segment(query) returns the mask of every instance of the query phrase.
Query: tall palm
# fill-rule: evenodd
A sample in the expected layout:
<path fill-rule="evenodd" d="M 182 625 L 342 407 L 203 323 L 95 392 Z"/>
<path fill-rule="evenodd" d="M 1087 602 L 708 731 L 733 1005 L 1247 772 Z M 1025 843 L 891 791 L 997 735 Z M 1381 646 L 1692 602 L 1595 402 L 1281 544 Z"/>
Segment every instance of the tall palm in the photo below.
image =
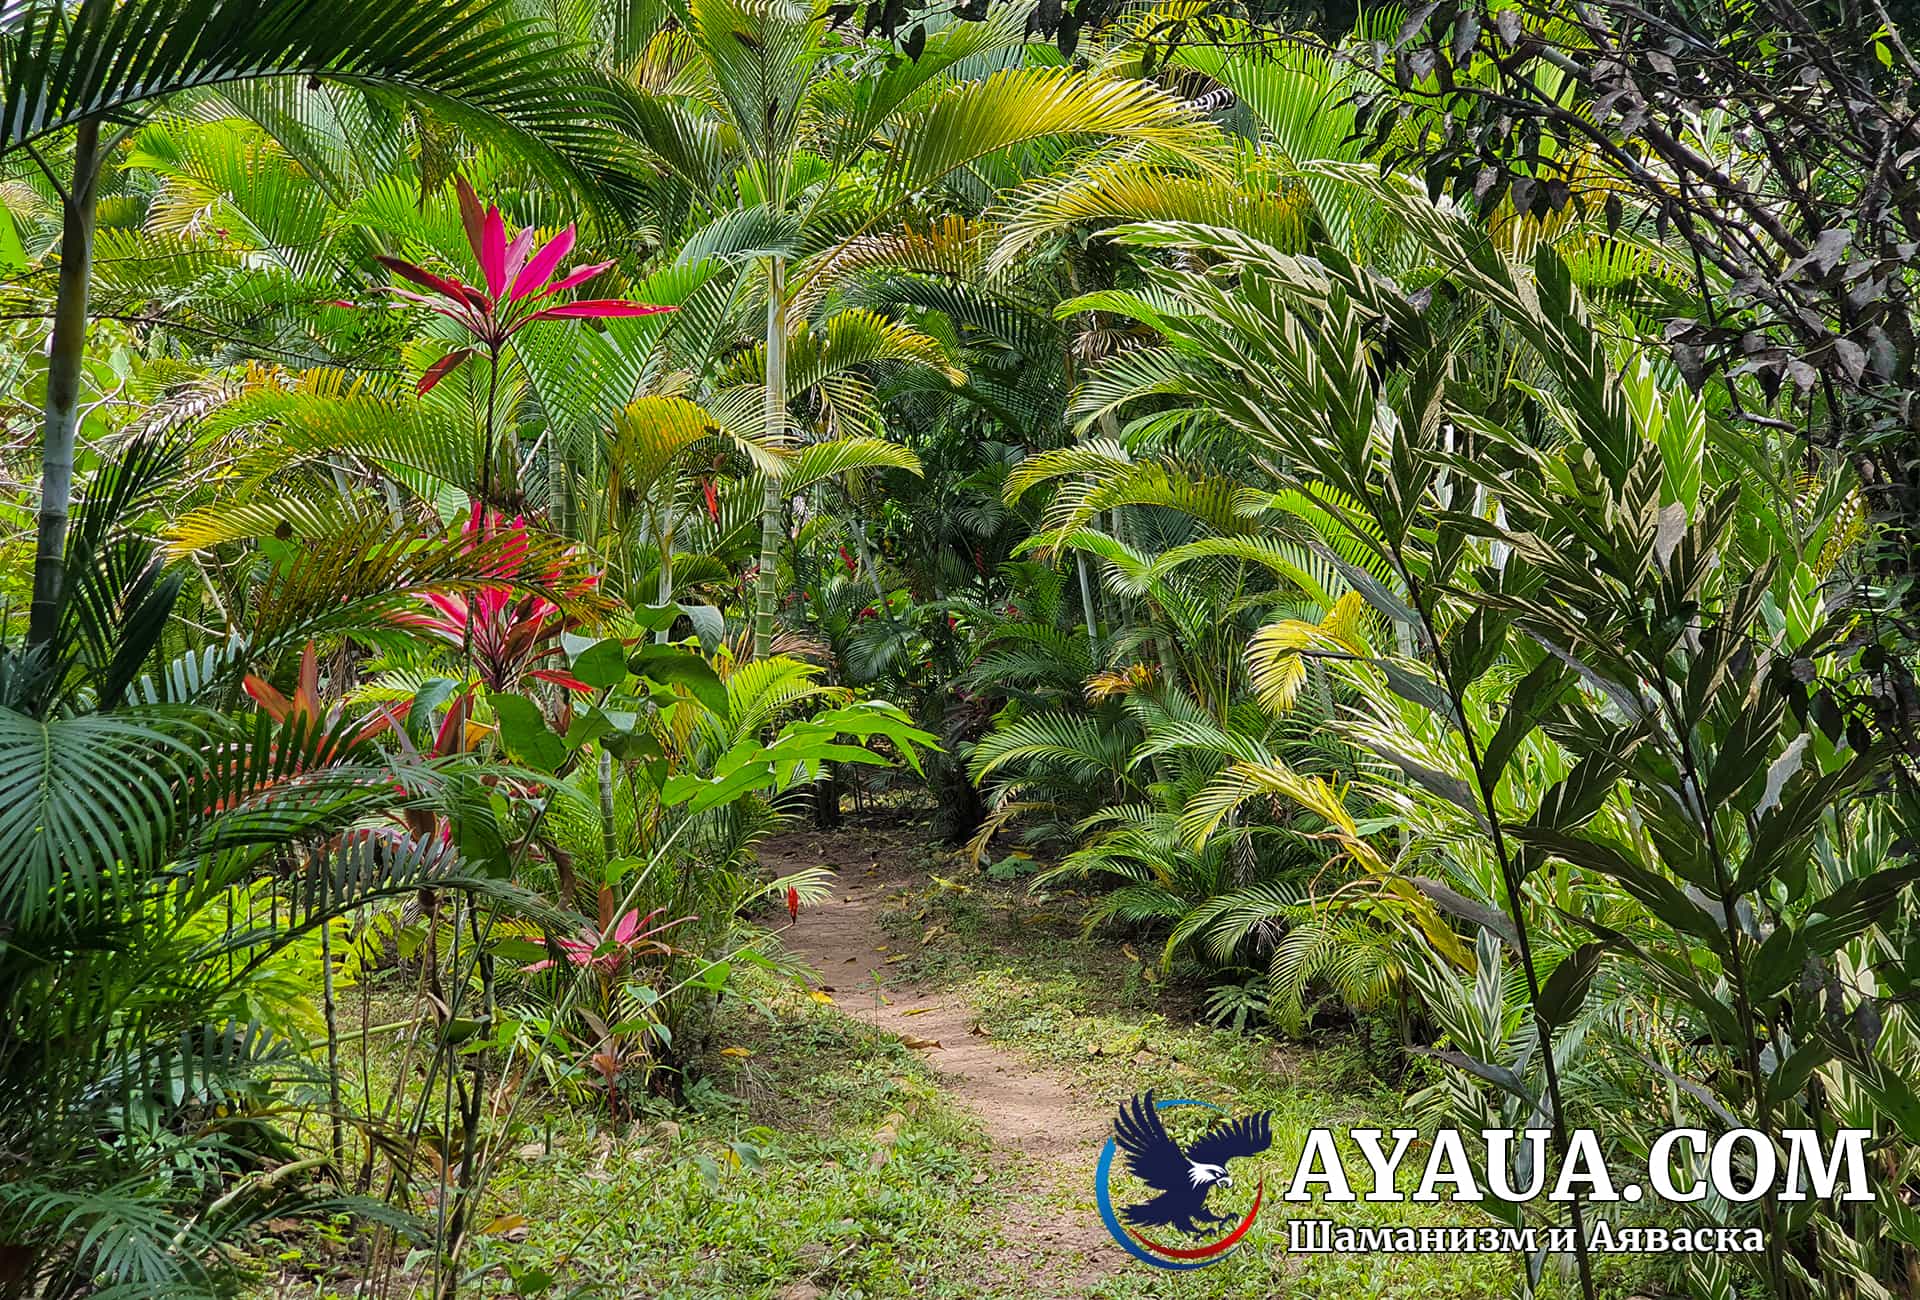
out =
<path fill-rule="evenodd" d="M 633 71 L 649 88 L 629 124 L 657 162 L 686 185 L 689 202 L 714 220 L 692 243 L 704 253 L 754 257 L 763 264 L 765 306 L 764 436 L 776 444 L 789 439 L 787 351 L 797 312 L 821 301 L 840 261 L 863 235 L 916 207 L 937 202 L 937 191 L 982 159 L 1060 136 L 1124 142 L 1125 149 L 1197 158 L 1212 144 L 1187 106 L 1149 83 L 1021 64 L 1025 16 L 1013 9 L 985 22 L 953 22 L 930 33 L 914 59 L 868 45 L 832 24 L 826 0 L 675 0 L 673 29 L 658 32 Z M 755 616 L 755 653 L 764 655 L 773 636 L 779 538 L 785 503 L 780 478 L 770 475 L 765 484 Z"/>
<path fill-rule="evenodd" d="M 41 502 L 29 644 L 50 646 L 59 621 L 81 372 L 85 346 L 97 186 L 101 172 L 142 114 L 169 98 L 277 77 L 336 79 L 361 86 L 395 88 L 428 102 L 459 124 L 508 132 L 525 142 L 556 179 L 618 184 L 603 130 L 591 124 L 605 120 L 621 96 L 618 85 L 569 56 L 555 56 L 550 30 L 524 19 L 516 0 L 84 0 L 77 8 L 62 0 L 26 0 L 11 10 L 0 44 L 0 158 L 20 149 L 33 157 L 59 192 L 62 210 L 61 261 L 46 383 Z M 57 175 L 45 152 L 56 143 L 67 160 L 64 177 Z"/>

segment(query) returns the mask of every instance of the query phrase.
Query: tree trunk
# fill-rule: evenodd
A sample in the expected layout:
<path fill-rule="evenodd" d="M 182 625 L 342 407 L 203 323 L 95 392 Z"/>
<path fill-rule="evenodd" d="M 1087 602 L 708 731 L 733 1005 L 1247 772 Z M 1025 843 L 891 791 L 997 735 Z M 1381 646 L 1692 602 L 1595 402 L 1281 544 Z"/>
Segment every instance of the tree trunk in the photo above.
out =
<path fill-rule="evenodd" d="M 659 551 L 658 562 L 657 595 L 656 604 L 663 606 L 670 604 L 673 600 L 672 551 L 672 537 L 668 531 L 656 528 L 656 534 Z M 665 644 L 668 640 L 672 623 L 655 630 L 653 641 L 658 644 Z"/>
<path fill-rule="evenodd" d="M 1077 553 L 1076 560 L 1079 586 L 1088 641 L 1095 663 L 1099 663 L 1101 655 L 1097 625 L 1097 610 L 1092 593 L 1088 569 L 1084 553 Z"/>
<path fill-rule="evenodd" d="M 95 217 L 95 181 L 98 147 L 98 122 L 85 120 L 77 128 L 73 180 L 65 207 L 56 301 L 47 372 L 38 535 L 28 639 L 29 647 L 50 646 L 56 633 L 64 581 L 64 553 L 72 488 L 80 384 L 84 356 L 92 246 Z"/>
<path fill-rule="evenodd" d="M 786 349 L 787 343 L 784 259 L 777 255 L 769 259 L 765 381 L 765 438 L 774 446 L 784 445 L 786 434 Z M 770 653 L 779 593 L 777 569 L 785 504 L 779 479 L 768 475 L 763 502 L 762 533 L 757 585 L 753 648 L 754 658 L 762 658 Z"/>
<path fill-rule="evenodd" d="M 549 427 L 547 434 L 548 515 L 551 526 L 558 535 L 571 538 L 575 535 L 571 507 L 571 485 L 563 442 L 556 427 Z"/>

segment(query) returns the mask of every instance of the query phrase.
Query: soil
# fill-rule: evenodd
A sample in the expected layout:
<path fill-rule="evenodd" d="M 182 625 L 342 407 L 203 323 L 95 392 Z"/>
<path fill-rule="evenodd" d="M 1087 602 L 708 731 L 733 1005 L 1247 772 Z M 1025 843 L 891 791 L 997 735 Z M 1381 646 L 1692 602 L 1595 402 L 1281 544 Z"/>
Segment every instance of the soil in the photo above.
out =
<path fill-rule="evenodd" d="M 1058 1072 L 1037 1066 L 986 1036 L 972 1008 L 962 998 L 915 985 L 894 963 L 880 918 L 906 893 L 926 882 L 911 867 L 912 847 L 924 842 L 923 831 L 852 825 L 841 831 L 789 833 L 761 846 L 760 861 L 777 873 L 825 863 L 839 873 L 834 898 L 803 910 L 795 924 L 779 933 L 785 948 L 808 963 L 840 1009 L 919 1050 L 952 1099 L 977 1116 L 991 1148 L 995 1184 L 1001 1188 L 997 1225 L 1008 1249 L 995 1255 L 1002 1268 L 1019 1270 L 1003 1283 L 1025 1294 L 1075 1294 L 1122 1267 L 1127 1257 L 1109 1238 L 1092 1208 L 1092 1165 L 1111 1118 L 1103 1101 L 1083 1093 Z"/>

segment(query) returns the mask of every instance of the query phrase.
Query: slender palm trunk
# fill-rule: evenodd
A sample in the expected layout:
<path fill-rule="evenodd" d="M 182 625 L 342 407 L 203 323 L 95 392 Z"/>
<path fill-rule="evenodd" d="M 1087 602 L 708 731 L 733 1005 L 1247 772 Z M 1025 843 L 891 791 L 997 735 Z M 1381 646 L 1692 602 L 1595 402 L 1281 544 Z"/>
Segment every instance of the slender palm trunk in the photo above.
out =
<path fill-rule="evenodd" d="M 38 535 L 28 641 L 29 646 L 49 646 L 55 637 L 64 582 L 64 553 L 71 497 L 80 385 L 84 356 L 95 210 L 95 178 L 98 160 L 98 122 L 84 121 L 77 128 L 73 180 L 66 200 L 55 310 L 47 372 Z"/>
<path fill-rule="evenodd" d="M 556 429 L 549 428 L 546 448 L 549 501 L 549 520 L 555 532 L 564 537 L 574 537 L 574 531 L 570 495 L 570 477 L 563 442 Z"/>
<path fill-rule="evenodd" d="M 1097 664 L 1101 655 L 1097 625 L 1097 610 L 1092 592 L 1085 555 L 1081 553 L 1076 555 L 1078 580 L 1087 635 L 1091 650 Z"/>
<path fill-rule="evenodd" d="M 784 258 L 776 255 L 769 259 L 765 381 L 765 437 L 774 446 L 784 445 L 787 413 L 785 397 L 787 333 Z M 770 653 L 779 593 L 777 568 L 785 506 L 780 480 L 768 475 L 763 502 L 761 545 L 757 581 L 753 655 L 760 659 Z"/>
<path fill-rule="evenodd" d="M 655 526 L 659 551 L 657 593 L 657 604 L 664 606 L 673 601 L 672 536 L 668 530 Z M 657 643 L 663 644 L 667 642 L 671 625 L 656 629 L 653 640 Z"/>
<path fill-rule="evenodd" d="M 323 982 L 323 1012 L 327 1035 L 326 1048 L 328 1076 L 330 1132 L 330 1151 L 336 1178 L 344 1178 L 345 1162 L 344 1117 L 340 1083 L 339 1048 L 340 1040 L 337 1019 L 337 1006 L 331 942 L 331 920 L 322 923 L 320 935 Z"/>

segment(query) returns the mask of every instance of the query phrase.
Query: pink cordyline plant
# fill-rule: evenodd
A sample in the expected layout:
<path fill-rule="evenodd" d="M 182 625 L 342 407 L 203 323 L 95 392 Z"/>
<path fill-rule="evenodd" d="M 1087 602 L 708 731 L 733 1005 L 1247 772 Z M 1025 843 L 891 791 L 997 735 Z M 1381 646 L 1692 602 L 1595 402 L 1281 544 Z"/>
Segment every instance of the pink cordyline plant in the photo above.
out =
<path fill-rule="evenodd" d="M 466 234 L 486 285 L 483 290 L 395 257 L 381 255 L 376 259 L 394 273 L 429 290 L 431 296 L 391 287 L 393 293 L 462 324 L 489 353 L 496 356 L 509 338 L 527 325 L 545 319 L 591 319 L 640 316 L 675 310 L 671 307 L 617 299 L 583 299 L 542 308 L 542 300 L 594 278 L 615 264 L 611 260 L 573 267 L 560 279 L 548 282 L 575 246 L 576 232 L 572 223 L 537 251 L 532 251 L 534 229 L 524 227 L 509 242 L 500 208 L 490 205 L 483 209 L 471 186 L 461 177 L 456 184 Z M 419 382 L 418 392 L 425 393 L 476 351 L 475 346 L 451 350 L 428 368 Z"/>
<path fill-rule="evenodd" d="M 523 517 L 508 518 L 475 503 L 462 530 L 469 541 L 491 540 L 502 556 L 490 571 L 512 583 L 488 584 L 467 593 L 421 593 L 430 609 L 395 613 L 394 621 L 470 651 L 474 671 L 488 691 L 512 691 L 526 678 L 540 680 L 574 692 L 586 692 L 592 688 L 562 670 L 539 665 L 561 653 L 560 633 L 572 625 L 568 616 L 552 599 L 525 588 L 532 586 L 576 597 L 587 595 L 600 582 L 597 573 L 576 577 L 568 587 L 559 562 L 538 573 L 528 571 L 527 522 Z"/>
<path fill-rule="evenodd" d="M 572 223 L 535 252 L 533 228 L 523 228 L 509 240 L 499 207 L 484 206 L 464 178 L 457 178 L 456 187 L 463 224 L 484 284 L 482 289 L 395 257 L 381 255 L 376 259 L 393 273 L 429 291 L 424 294 L 390 286 L 391 293 L 458 322 L 476 339 L 476 345 L 452 349 L 427 368 L 416 389 L 423 395 L 478 351 L 485 350 L 490 366 L 487 408 L 487 446 L 482 452 L 480 496 L 484 501 L 491 491 L 492 442 L 501 350 L 513 335 L 534 321 L 646 316 L 675 308 L 620 299 L 582 299 L 545 306 L 541 303 L 602 273 L 614 264 L 612 260 L 574 266 L 558 279 L 553 278 L 577 240 Z"/>
<path fill-rule="evenodd" d="M 642 917 L 636 908 L 629 911 L 604 933 L 590 926 L 584 929 L 581 939 L 559 939 L 558 943 L 570 964 L 576 967 L 592 966 L 603 972 L 616 971 L 630 955 L 669 954 L 674 950 L 656 937 L 672 928 L 698 917 L 689 916 L 654 924 L 666 909 L 658 908 Z M 556 963 L 551 959 L 544 959 L 521 968 L 527 974 L 551 969 Z"/>

